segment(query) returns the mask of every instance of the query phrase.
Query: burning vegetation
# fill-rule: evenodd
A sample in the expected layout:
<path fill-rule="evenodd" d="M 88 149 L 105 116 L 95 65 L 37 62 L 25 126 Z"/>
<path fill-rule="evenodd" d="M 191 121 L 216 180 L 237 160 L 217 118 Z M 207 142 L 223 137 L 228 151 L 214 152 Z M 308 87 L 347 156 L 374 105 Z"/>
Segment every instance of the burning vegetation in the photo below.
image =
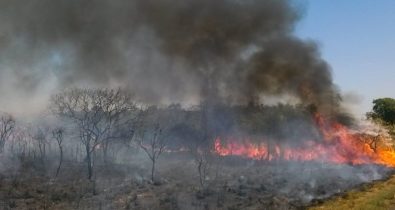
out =
<path fill-rule="evenodd" d="M 228 105 L 203 103 L 198 107 L 182 108 L 179 104 L 163 107 L 142 105 L 134 101 L 129 93 L 120 89 L 72 89 L 52 96 L 50 108 L 52 114 L 30 124 L 19 122 L 8 116 L 2 117 L 0 134 L 6 137 L 1 158 L 2 174 L 0 193 L 4 207 L 22 209 L 32 205 L 38 208 L 80 209 L 113 208 L 143 209 L 147 208 L 162 209 L 220 209 L 237 208 L 299 209 L 367 182 L 387 177 L 391 174 L 395 155 L 390 144 L 390 136 L 363 133 L 357 125 L 345 125 L 313 112 L 311 108 L 300 105 Z"/>
<path fill-rule="evenodd" d="M 6 71 L 0 66 L 0 92 L 10 90 L 19 98 L 45 93 L 50 100 L 43 102 L 47 108 L 40 116 L 30 120 L 5 114 L 0 119 L 0 207 L 22 209 L 181 209 L 301 209 L 316 202 L 370 181 L 385 178 L 391 173 L 395 164 L 395 153 L 385 129 L 367 133 L 342 105 L 341 93 L 333 82 L 329 65 L 322 59 L 316 43 L 298 38 L 293 34 L 293 28 L 302 15 L 293 1 L 281 0 L 150 0 L 114 1 L 32 0 L 28 3 L 17 0 L 0 0 L 0 63 L 7 65 Z M 386 120 L 383 125 L 390 131 L 394 123 L 393 116 L 389 122 L 380 102 L 376 100 L 376 105 L 369 118 L 379 124 L 378 118 Z M 21 110 L 26 109 L 25 103 L 11 108 Z"/>
<path fill-rule="evenodd" d="M 390 167 L 394 167 L 395 161 L 395 153 L 392 147 L 390 138 L 378 135 L 369 135 L 358 131 L 352 130 L 341 124 L 336 122 L 329 122 L 318 115 L 315 118 L 320 134 L 321 140 L 307 140 L 296 147 L 288 145 L 268 143 L 268 141 L 262 140 L 258 143 L 254 143 L 248 139 L 240 141 L 229 138 L 225 138 L 226 143 L 224 144 L 220 137 L 215 140 L 214 145 L 216 153 L 222 156 L 236 155 L 259 160 L 270 160 L 279 159 L 295 161 L 321 161 L 342 164 L 381 164 Z"/>

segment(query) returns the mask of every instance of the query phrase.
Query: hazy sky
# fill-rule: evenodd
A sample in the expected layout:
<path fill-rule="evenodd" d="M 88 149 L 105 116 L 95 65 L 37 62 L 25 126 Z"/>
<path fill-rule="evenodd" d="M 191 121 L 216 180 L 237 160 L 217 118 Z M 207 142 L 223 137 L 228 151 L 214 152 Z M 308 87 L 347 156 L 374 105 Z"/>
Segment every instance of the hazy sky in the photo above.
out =
<path fill-rule="evenodd" d="M 130 25 L 130 18 L 140 20 L 135 15 L 149 16 L 149 12 L 136 13 L 129 4 L 107 3 L 112 6 L 108 10 L 106 1 L 102 1 L 93 8 L 87 4 L 78 5 L 78 10 L 73 10 L 75 2 L 65 0 L 57 2 L 46 1 L 48 9 L 36 1 L 24 7 L 23 1 L 16 1 L 15 5 L 8 0 L 0 1 L 0 48 L 0 87 L 0 110 L 13 112 L 28 113 L 46 107 L 49 95 L 65 87 L 77 84 L 81 80 L 84 85 L 94 81 L 105 84 L 119 83 L 134 84 L 131 89 L 153 98 L 158 98 L 163 95 L 171 95 L 176 98 L 192 91 L 181 88 L 196 83 L 196 87 L 201 87 L 201 78 L 197 77 L 186 78 L 191 75 L 189 71 L 183 77 L 182 70 L 187 66 L 169 65 L 155 50 L 155 39 L 149 36 L 149 30 L 138 33 Z M 360 116 L 371 109 L 372 99 L 382 97 L 395 97 L 395 0 L 293 0 L 304 10 L 304 16 L 297 24 L 295 35 L 318 42 L 324 59 L 331 65 L 335 82 L 340 88 L 352 111 Z M 166 28 L 165 34 L 157 33 L 158 38 L 169 45 L 162 45 L 164 54 L 166 46 L 177 47 L 172 41 L 177 40 L 189 47 L 189 34 L 197 35 L 193 28 L 181 27 L 176 22 L 154 18 L 155 22 L 139 23 L 157 29 Z M 257 34 L 262 35 L 256 26 L 252 24 L 251 30 L 245 28 L 250 24 L 242 24 L 231 20 L 244 20 L 244 16 L 227 16 L 229 7 L 207 1 L 200 1 L 202 7 L 209 5 L 210 11 L 218 15 L 211 15 L 221 23 L 232 23 L 216 26 L 225 30 L 239 28 L 246 32 L 239 35 Z M 249 17 L 254 17 L 264 23 L 274 21 L 270 26 L 286 28 L 294 23 L 293 12 L 287 9 L 273 12 L 273 8 L 287 8 L 277 7 L 280 1 L 273 1 L 272 8 L 249 9 L 256 13 L 247 13 Z M 286 52 L 308 51 L 316 48 L 309 48 L 309 42 L 304 43 L 297 40 L 280 40 L 274 48 L 279 47 Z M 319 86 L 327 84 L 329 89 L 312 88 L 313 92 L 317 90 L 333 91 L 332 80 L 327 83 L 316 75 L 312 77 L 300 76 L 311 79 L 307 83 Z M 226 79 L 226 84 L 240 83 L 238 78 L 229 77 L 227 68 L 218 68 L 225 69 L 218 77 Z M 220 38 L 231 40 L 221 44 L 233 43 L 239 40 L 237 32 L 235 36 L 227 36 Z M 188 57 L 189 53 L 169 49 L 167 53 L 178 52 L 177 56 Z M 172 4 L 163 10 L 172 14 L 179 14 L 172 12 L 175 3 L 169 0 Z M 301 75 L 310 66 L 311 62 L 302 68 L 294 71 Z M 199 16 L 193 13 L 187 17 L 196 22 Z M 93 16 L 97 20 L 87 24 L 87 18 Z M 282 34 L 289 38 L 288 30 L 283 30 Z M 320 73 L 325 76 L 327 71 L 326 66 Z M 234 11 L 244 15 L 243 8 Z M 178 28 L 184 28 L 184 34 L 178 32 Z M 260 17 L 266 13 L 270 15 L 264 19 Z M 295 59 L 286 57 L 289 62 Z M 169 37 L 178 37 L 175 39 L 165 39 Z M 216 47 L 208 45 L 209 50 Z M 286 41 L 288 44 L 277 45 Z M 274 77 L 278 72 L 272 71 Z M 153 6 L 158 3 L 152 0 Z M 113 30 L 116 33 L 105 33 Z M 298 49 L 291 51 L 292 46 Z M 271 21 L 270 14 L 274 14 Z M 320 96 L 329 94 L 316 94 Z M 226 88 L 230 92 L 235 92 Z"/>
<path fill-rule="evenodd" d="M 354 110 L 358 113 L 363 113 L 371 109 L 371 103 L 374 98 L 383 97 L 395 97 L 395 1 L 391 0 L 381 0 L 377 1 L 369 0 L 336 0 L 311 0 L 306 2 L 306 12 L 305 16 L 298 25 L 297 34 L 305 38 L 313 39 L 319 42 L 323 57 L 331 64 L 335 81 L 345 93 L 350 92 L 358 94 L 360 98 L 359 104 L 354 106 Z"/>

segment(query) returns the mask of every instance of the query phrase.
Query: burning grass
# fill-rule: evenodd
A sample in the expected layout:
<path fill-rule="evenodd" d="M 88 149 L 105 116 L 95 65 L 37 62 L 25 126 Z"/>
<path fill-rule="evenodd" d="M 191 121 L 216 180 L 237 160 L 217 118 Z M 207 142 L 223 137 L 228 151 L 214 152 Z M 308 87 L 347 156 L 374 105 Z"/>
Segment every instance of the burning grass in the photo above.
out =
<path fill-rule="evenodd" d="M 271 141 L 261 139 L 259 144 L 247 139 L 241 140 L 230 138 L 223 141 L 218 137 L 214 143 L 215 152 L 222 156 L 227 156 L 231 155 L 244 157 L 259 160 L 270 160 L 281 159 L 291 161 L 320 161 L 338 164 L 379 164 L 391 167 L 395 167 L 395 153 L 393 149 L 385 143 L 391 140 L 376 136 L 372 136 L 358 131 L 354 131 L 341 124 L 335 122 L 331 122 L 318 115 L 316 117 L 316 123 L 321 135 L 319 140 L 304 140 L 300 145 L 294 146 L 285 144 L 281 145 Z"/>

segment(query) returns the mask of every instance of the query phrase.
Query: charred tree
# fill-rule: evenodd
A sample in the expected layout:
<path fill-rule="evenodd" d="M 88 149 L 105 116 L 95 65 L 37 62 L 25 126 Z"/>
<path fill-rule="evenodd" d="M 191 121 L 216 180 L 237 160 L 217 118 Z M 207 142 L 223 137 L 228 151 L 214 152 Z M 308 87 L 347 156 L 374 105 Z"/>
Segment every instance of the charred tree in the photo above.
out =
<path fill-rule="evenodd" d="M 62 128 L 56 128 L 52 130 L 52 135 L 53 139 L 55 139 L 57 143 L 59 150 L 59 163 L 56 172 L 55 178 L 57 178 L 59 174 L 63 160 L 63 147 L 62 145 L 64 137 L 64 129 Z"/>
<path fill-rule="evenodd" d="M 4 115 L 0 117 L 0 152 L 1 154 L 4 150 L 4 148 L 6 141 L 8 141 L 14 130 L 15 126 L 15 120 L 11 115 L 5 114 Z"/>

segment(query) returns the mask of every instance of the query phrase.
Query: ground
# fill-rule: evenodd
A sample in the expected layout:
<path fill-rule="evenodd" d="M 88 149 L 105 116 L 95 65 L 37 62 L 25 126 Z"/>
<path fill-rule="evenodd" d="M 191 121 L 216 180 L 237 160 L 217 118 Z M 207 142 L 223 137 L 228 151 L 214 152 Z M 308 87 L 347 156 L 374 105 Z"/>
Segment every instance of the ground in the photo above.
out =
<path fill-rule="evenodd" d="M 313 204 L 317 204 L 337 194 L 341 194 L 376 179 L 386 178 L 392 171 L 385 167 L 374 165 L 362 165 L 358 166 L 329 164 L 313 162 L 293 162 L 285 161 L 259 162 L 236 158 L 220 158 L 211 164 L 205 187 L 199 185 L 199 179 L 194 160 L 186 154 L 172 154 L 163 156 L 158 163 L 157 174 L 157 179 L 153 184 L 149 179 L 150 175 L 150 163 L 145 156 L 137 157 L 122 164 L 96 165 L 92 182 L 86 179 L 85 162 L 65 161 L 62 167 L 59 177 L 54 177 L 56 169 L 56 160 L 53 165 L 49 161 L 45 163 L 38 160 L 12 160 L 0 159 L 0 209 L 61 209 L 129 209 L 144 210 L 149 209 L 178 210 L 215 210 L 254 210 L 259 209 L 266 210 L 292 210 L 305 209 Z M 395 187 L 395 177 L 387 182 L 394 185 L 384 197 L 387 198 L 390 193 L 393 198 Z"/>
<path fill-rule="evenodd" d="M 343 210 L 347 209 L 352 210 L 395 210 L 395 175 L 389 179 L 384 181 L 379 181 L 364 185 L 358 188 L 346 193 L 342 195 L 337 196 L 323 203 L 313 207 L 309 208 L 309 210 Z"/>

